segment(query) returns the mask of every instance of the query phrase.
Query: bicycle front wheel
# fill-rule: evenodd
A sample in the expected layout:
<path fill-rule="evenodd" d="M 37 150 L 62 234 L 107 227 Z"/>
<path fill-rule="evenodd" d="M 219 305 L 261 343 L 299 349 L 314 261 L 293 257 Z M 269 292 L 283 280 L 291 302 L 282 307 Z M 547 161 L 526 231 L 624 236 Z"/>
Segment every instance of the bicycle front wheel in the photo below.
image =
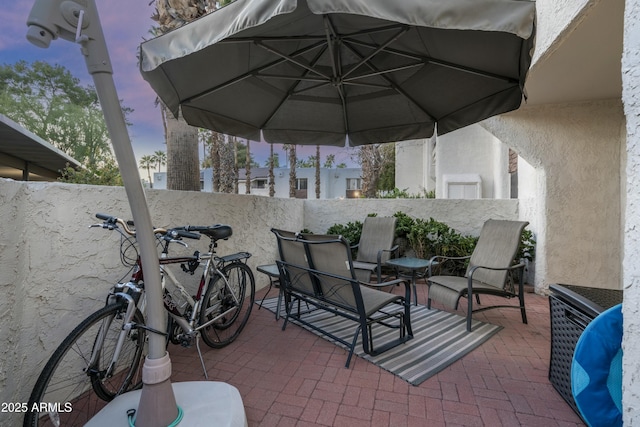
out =
<path fill-rule="evenodd" d="M 255 298 L 255 281 L 251 269 L 244 263 L 232 263 L 223 267 L 220 271 L 224 277 L 217 275 L 211 278 L 205 294 L 203 303 L 200 313 L 200 325 L 209 324 L 200 330 L 204 342 L 212 348 L 222 348 L 235 340 L 247 323 Z"/>
<path fill-rule="evenodd" d="M 143 359 L 146 355 L 146 329 L 134 327 L 126 332 L 117 362 L 109 374 L 108 369 L 112 361 L 120 333 L 123 329 L 127 304 L 122 301 L 102 308 L 88 317 L 69 334 L 56 350 L 45 366 L 37 381 L 29 399 L 28 407 L 30 411 L 25 415 L 24 426 L 84 425 L 88 420 L 117 395 L 138 388 L 142 385 L 142 373 Z M 134 325 L 144 325 L 144 318 L 137 309 L 133 319 Z"/>

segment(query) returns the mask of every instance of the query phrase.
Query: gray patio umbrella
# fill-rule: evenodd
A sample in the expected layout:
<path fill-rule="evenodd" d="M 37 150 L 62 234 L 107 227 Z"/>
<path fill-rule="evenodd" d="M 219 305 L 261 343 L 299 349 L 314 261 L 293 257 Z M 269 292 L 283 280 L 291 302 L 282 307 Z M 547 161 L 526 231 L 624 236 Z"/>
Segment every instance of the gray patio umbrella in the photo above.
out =
<path fill-rule="evenodd" d="M 253 140 L 260 140 L 260 131 L 267 142 L 343 146 L 347 136 L 350 146 L 431 137 L 437 124 L 437 134 L 443 134 L 519 107 L 523 98 L 523 87 L 533 51 L 535 4 L 527 0 L 239 0 L 167 34 L 143 43 L 140 48 L 141 73 L 175 115 L 181 107 L 183 116 L 189 124 Z"/>

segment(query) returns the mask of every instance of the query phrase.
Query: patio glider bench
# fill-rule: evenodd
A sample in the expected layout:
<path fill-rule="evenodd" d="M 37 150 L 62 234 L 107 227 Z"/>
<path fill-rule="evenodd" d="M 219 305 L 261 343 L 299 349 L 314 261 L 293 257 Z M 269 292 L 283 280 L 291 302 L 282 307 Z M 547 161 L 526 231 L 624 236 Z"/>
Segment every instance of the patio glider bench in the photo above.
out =
<path fill-rule="evenodd" d="M 345 345 L 350 350 L 344 367 L 348 368 L 360 334 L 364 353 L 374 356 L 380 354 L 405 342 L 413 337 L 410 318 L 410 282 L 401 278 L 386 283 L 364 284 L 357 280 L 348 241 L 340 236 L 301 235 L 287 231 L 272 229 L 277 238 L 280 258 L 277 262 L 280 273 L 280 282 L 284 292 L 286 315 L 282 328 L 284 331 L 289 320 L 293 320 L 326 336 Z M 305 315 L 321 310 L 354 321 L 353 331 L 348 331 L 346 336 L 339 337 L 310 320 L 306 319 Z M 384 333 L 386 343 L 374 347 L 374 324 L 398 330 L 398 339 L 389 339 L 392 335 Z M 375 289 L 403 283 L 405 287 L 404 295 L 399 295 Z"/>

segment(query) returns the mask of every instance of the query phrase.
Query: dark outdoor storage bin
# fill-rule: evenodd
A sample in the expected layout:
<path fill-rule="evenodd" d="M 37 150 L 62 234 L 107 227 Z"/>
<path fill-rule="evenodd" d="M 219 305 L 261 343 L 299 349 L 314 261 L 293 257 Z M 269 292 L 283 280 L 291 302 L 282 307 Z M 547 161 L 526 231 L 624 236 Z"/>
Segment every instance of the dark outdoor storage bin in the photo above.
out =
<path fill-rule="evenodd" d="M 588 324 L 599 314 L 609 308 L 622 302 L 624 292 L 620 290 L 603 289 L 568 285 L 550 284 L 551 295 L 549 299 L 550 307 L 551 333 L 551 353 L 549 371 L 549 379 L 553 386 L 578 415 L 580 415 L 573 397 L 571 389 L 571 365 L 575 347 L 580 336 Z"/>

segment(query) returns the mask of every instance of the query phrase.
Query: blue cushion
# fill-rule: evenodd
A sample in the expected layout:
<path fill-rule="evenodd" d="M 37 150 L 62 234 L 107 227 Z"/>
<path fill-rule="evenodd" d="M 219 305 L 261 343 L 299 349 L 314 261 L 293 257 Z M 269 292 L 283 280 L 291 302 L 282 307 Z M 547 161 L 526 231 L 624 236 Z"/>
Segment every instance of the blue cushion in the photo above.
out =
<path fill-rule="evenodd" d="M 575 349 L 572 363 L 571 374 L 572 392 L 576 403 L 585 421 L 590 427 L 603 426 L 622 426 L 622 350 L 621 346 L 623 330 L 622 303 L 601 313 L 588 325 L 580 337 Z"/>

